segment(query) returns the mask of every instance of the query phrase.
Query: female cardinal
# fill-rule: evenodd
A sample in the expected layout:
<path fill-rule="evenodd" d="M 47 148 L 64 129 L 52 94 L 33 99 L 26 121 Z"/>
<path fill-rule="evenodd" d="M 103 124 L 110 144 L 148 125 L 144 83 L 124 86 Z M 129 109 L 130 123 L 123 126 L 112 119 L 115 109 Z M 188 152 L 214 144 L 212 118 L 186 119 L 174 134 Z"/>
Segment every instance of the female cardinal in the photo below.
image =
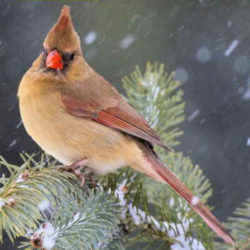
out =
<path fill-rule="evenodd" d="M 127 165 L 149 176 L 158 181 L 168 183 L 176 192 L 180 194 L 214 231 L 228 243 L 235 244 L 233 240 L 213 214 L 191 192 L 172 172 L 161 163 L 151 145 L 155 144 L 167 149 L 155 132 L 147 123 L 121 96 L 114 87 L 88 65 L 83 56 L 78 35 L 74 29 L 70 14 L 70 7 L 64 6 L 57 22 L 49 32 L 43 44 L 44 50 L 33 63 L 31 68 L 26 72 L 21 81 L 18 91 L 21 117 L 28 134 L 39 144 L 42 149 L 64 164 L 74 169 L 84 164 L 97 173 L 104 174 L 110 172 Z"/>

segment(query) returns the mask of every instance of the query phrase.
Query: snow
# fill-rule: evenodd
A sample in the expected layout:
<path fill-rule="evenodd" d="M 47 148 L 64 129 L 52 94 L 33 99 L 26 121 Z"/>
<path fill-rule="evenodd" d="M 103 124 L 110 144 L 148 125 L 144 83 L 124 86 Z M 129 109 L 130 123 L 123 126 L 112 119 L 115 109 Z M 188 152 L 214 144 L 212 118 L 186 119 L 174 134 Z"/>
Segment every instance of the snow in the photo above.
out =
<path fill-rule="evenodd" d="M 123 188 L 126 184 L 127 183 L 127 179 L 124 179 L 123 181 L 118 187 L 115 191 L 115 196 L 119 199 L 120 203 L 120 206 L 123 207 L 122 214 L 121 213 L 122 218 L 126 218 L 127 206 L 126 208 L 127 200 L 125 198 L 125 193 L 123 192 Z"/>
<path fill-rule="evenodd" d="M 128 206 L 128 209 L 130 214 L 133 219 L 135 224 L 137 225 L 141 224 L 141 220 L 140 217 L 137 212 L 137 208 L 130 203 Z"/>
<path fill-rule="evenodd" d="M 6 203 L 4 200 L 0 199 L 0 208 L 2 208 Z"/>
<path fill-rule="evenodd" d="M 127 181 L 126 179 L 124 180 L 123 181 L 115 191 L 115 196 L 119 198 L 120 202 L 121 207 L 122 206 L 124 206 L 128 203 L 127 202 L 125 198 L 125 193 L 123 191 L 123 187 L 126 185 Z"/>
<path fill-rule="evenodd" d="M 161 232 L 161 227 L 158 221 L 153 217 L 152 216 L 152 220 L 155 225 L 158 231 L 159 229 Z"/>
<path fill-rule="evenodd" d="M 248 137 L 247 140 L 246 146 L 250 146 L 250 137 Z"/>
<path fill-rule="evenodd" d="M 195 239 L 192 239 L 192 242 L 186 239 L 185 236 L 183 228 L 181 225 L 177 225 L 179 233 L 179 235 L 174 238 L 178 241 L 180 242 L 174 244 L 171 246 L 171 250 L 188 250 L 192 249 L 197 250 L 205 250 L 205 247 L 202 245 L 203 244 Z"/>
<path fill-rule="evenodd" d="M 183 217 L 179 214 L 176 215 L 183 220 L 182 221 L 183 224 L 179 224 L 175 225 L 171 223 L 169 224 L 170 228 L 168 231 L 170 237 L 174 237 L 175 238 L 177 242 L 171 246 L 171 250 L 191 250 L 189 249 L 198 250 L 205 250 L 205 249 L 201 242 L 198 241 L 194 238 L 189 237 L 187 238 L 185 237 L 185 233 L 189 227 L 190 223 L 192 223 L 193 220 L 192 219 L 188 219 L 184 217 Z M 174 228 L 176 227 L 178 233 L 176 234 L 172 228 Z"/>
<path fill-rule="evenodd" d="M 16 145 L 17 141 L 15 138 L 9 145 L 9 147 L 12 147 Z"/>
<path fill-rule="evenodd" d="M 25 179 L 23 173 L 19 175 L 16 181 L 16 183 L 19 183 L 25 181 Z"/>
<path fill-rule="evenodd" d="M 207 48 L 209 47 L 203 46 L 201 47 L 200 47 L 196 54 L 196 58 L 199 62 L 204 64 L 205 63 L 206 63 L 211 60 L 211 51 Z"/>
<path fill-rule="evenodd" d="M 47 222 L 43 224 L 42 224 L 39 229 L 35 232 L 31 238 L 31 240 L 33 240 L 37 238 L 40 238 L 41 240 L 41 248 L 46 249 L 44 250 L 49 250 L 53 249 L 57 235 L 57 233 L 55 229 L 51 223 Z"/>
<path fill-rule="evenodd" d="M 139 208 L 138 213 L 141 217 L 144 222 L 146 218 L 146 213 L 142 210 L 140 209 Z"/>
<path fill-rule="evenodd" d="M 229 20 L 227 22 L 227 27 L 230 28 L 231 28 L 232 24 L 232 22 L 233 21 Z"/>
<path fill-rule="evenodd" d="M 81 214 L 79 212 L 75 214 L 73 218 L 72 223 L 73 224 L 77 221 L 79 220 Z"/>
<path fill-rule="evenodd" d="M 22 120 L 20 120 L 17 125 L 16 127 L 17 129 L 21 127 L 22 123 Z"/>
<path fill-rule="evenodd" d="M 195 196 L 193 196 L 191 202 L 192 205 L 194 206 L 198 204 L 199 202 L 199 198 Z"/>
<path fill-rule="evenodd" d="M 196 109 L 193 113 L 189 115 L 187 119 L 188 121 L 189 122 L 190 122 L 196 118 L 200 113 L 200 110 L 198 109 Z"/>
<path fill-rule="evenodd" d="M 48 200 L 44 200 L 38 204 L 38 209 L 43 212 L 44 211 L 50 208 L 50 204 Z"/>
<path fill-rule="evenodd" d="M 175 205 L 175 201 L 174 198 L 171 197 L 169 201 L 169 206 L 172 207 Z"/>
<path fill-rule="evenodd" d="M 88 32 L 84 38 L 84 41 L 86 45 L 88 45 L 94 43 L 97 37 L 97 33 L 95 31 L 92 31 Z"/>
<path fill-rule="evenodd" d="M 42 247 L 46 249 L 47 250 L 49 250 L 53 248 L 55 244 L 55 230 L 51 223 L 46 223 L 45 230 L 44 229 L 44 234 L 42 243 Z"/>
<path fill-rule="evenodd" d="M 132 44 L 135 40 L 134 36 L 130 34 L 126 35 L 120 42 L 120 48 L 123 49 L 127 49 L 131 44 L 132 46 Z"/>
<path fill-rule="evenodd" d="M 243 97 L 244 100 L 250 100 L 250 88 L 248 88 L 244 94 Z"/>
<path fill-rule="evenodd" d="M 226 56 L 230 56 L 233 51 L 235 50 L 239 43 L 239 40 L 233 40 L 232 42 L 226 50 L 224 54 Z"/>
<path fill-rule="evenodd" d="M 145 212 L 130 203 L 128 204 L 125 198 L 125 194 L 123 190 L 128 182 L 126 178 L 118 187 L 115 192 L 115 195 L 120 199 L 120 203 L 123 207 L 122 216 L 125 218 L 127 210 L 133 219 L 134 223 L 137 225 L 144 223 L 153 224 L 157 230 L 162 232 L 166 232 L 170 237 L 175 238 L 177 242 L 171 246 L 171 250 L 188 250 L 192 249 L 199 250 L 205 250 L 205 249 L 201 242 L 198 241 L 194 238 L 185 236 L 185 233 L 188 229 L 191 222 L 192 224 L 192 218 L 188 219 L 184 217 L 178 212 L 177 216 L 182 222 L 182 224 L 169 223 L 165 221 L 161 222 L 157 221 L 153 216 L 147 216 Z M 192 200 L 192 205 L 197 205 L 199 201 L 198 197 L 194 196 Z M 169 202 L 169 206 L 174 206 L 175 202 L 172 197 Z M 188 210 L 189 208 L 187 204 L 184 208 Z"/>

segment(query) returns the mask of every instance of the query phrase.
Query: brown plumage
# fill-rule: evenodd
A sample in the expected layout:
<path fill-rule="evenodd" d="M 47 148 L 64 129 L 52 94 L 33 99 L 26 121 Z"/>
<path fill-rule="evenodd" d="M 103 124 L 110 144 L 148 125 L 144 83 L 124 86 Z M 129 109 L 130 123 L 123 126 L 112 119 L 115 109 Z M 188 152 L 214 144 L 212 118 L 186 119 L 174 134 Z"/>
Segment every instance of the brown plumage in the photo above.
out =
<path fill-rule="evenodd" d="M 19 87 L 18 94 L 22 119 L 28 134 L 39 144 L 42 149 L 64 164 L 69 165 L 82 159 L 87 159 L 87 166 L 97 173 L 104 174 L 128 165 L 137 170 L 159 181 L 167 183 L 189 202 L 190 206 L 195 210 L 214 231 L 228 243 L 234 244 L 234 240 L 224 229 L 220 223 L 202 203 L 191 192 L 186 186 L 179 181 L 171 171 L 162 164 L 152 150 L 152 145 L 155 144 L 167 149 L 155 132 L 147 123 L 120 95 L 115 88 L 89 66 L 83 57 L 79 38 L 73 27 L 69 7 L 64 6 L 57 22 L 49 32 L 44 42 L 44 50 L 34 62 L 32 66 L 23 77 Z"/>

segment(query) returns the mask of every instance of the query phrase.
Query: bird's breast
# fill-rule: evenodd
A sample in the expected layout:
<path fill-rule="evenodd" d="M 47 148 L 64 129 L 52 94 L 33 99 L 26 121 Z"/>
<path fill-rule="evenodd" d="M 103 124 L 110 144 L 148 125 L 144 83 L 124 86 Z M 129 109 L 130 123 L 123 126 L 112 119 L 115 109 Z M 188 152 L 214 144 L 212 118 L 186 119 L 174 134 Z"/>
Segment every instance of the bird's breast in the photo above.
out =
<path fill-rule="evenodd" d="M 52 91 L 45 94 L 34 94 L 23 96 L 19 96 L 20 102 L 20 110 L 24 126 L 28 133 L 41 148 L 46 152 L 51 155 L 64 164 L 70 164 L 85 157 L 89 159 L 88 166 L 92 168 L 99 173 L 106 173 L 128 164 L 132 154 L 137 152 L 132 147 L 136 148 L 134 140 L 120 132 L 107 127 L 88 119 L 76 117 L 67 113 L 62 106 L 60 94 Z"/>

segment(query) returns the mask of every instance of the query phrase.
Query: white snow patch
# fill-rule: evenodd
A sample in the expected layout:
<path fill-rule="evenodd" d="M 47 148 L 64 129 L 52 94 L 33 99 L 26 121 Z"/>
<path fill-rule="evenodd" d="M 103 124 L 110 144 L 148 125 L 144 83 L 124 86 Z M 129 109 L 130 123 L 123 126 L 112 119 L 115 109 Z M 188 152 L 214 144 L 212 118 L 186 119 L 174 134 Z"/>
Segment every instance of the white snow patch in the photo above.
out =
<path fill-rule="evenodd" d="M 181 31 L 183 30 L 185 26 L 183 25 L 179 27 L 178 30 Z"/>
<path fill-rule="evenodd" d="M 189 122 L 190 122 L 196 118 L 200 113 L 200 110 L 198 109 L 196 109 L 193 113 L 189 115 L 187 119 L 188 121 Z"/>
<path fill-rule="evenodd" d="M 158 230 L 162 232 L 166 232 L 171 237 L 175 238 L 177 242 L 171 246 L 171 250 L 187 250 L 191 249 L 200 250 L 206 250 L 202 244 L 202 243 L 191 237 L 186 237 L 185 234 L 189 227 L 189 225 L 194 221 L 190 218 L 188 219 L 182 216 L 181 213 L 177 213 L 177 217 L 182 221 L 182 224 L 169 223 L 165 221 L 161 222 L 157 221 L 153 216 L 147 216 L 145 212 L 130 203 L 128 204 L 124 196 L 125 194 L 123 188 L 127 185 L 128 181 L 126 178 L 118 187 L 115 192 L 115 194 L 119 199 L 121 204 L 123 204 L 124 209 L 123 213 L 128 211 L 133 219 L 134 223 L 138 225 L 142 223 L 147 223 L 151 224 Z M 199 201 L 198 197 L 194 196 L 192 201 L 195 205 Z M 175 201 L 172 197 L 169 202 L 170 206 L 174 206 Z M 185 202 L 184 209 L 190 210 L 190 208 Z M 125 214 L 124 216 L 126 216 L 126 212 Z"/>
<path fill-rule="evenodd" d="M 12 147 L 16 145 L 17 141 L 15 138 L 9 145 L 9 147 Z"/>
<path fill-rule="evenodd" d="M 132 44 L 135 40 L 134 36 L 130 34 L 126 35 L 120 42 L 120 48 L 123 49 L 127 49 L 131 44 L 132 46 Z"/>
<path fill-rule="evenodd" d="M 203 46 L 200 48 L 199 49 L 196 54 L 196 58 L 199 62 L 204 63 L 206 63 L 211 60 L 211 51 L 207 48 L 209 47 Z"/>
<path fill-rule="evenodd" d="M 2 208 L 6 203 L 4 200 L 0 199 L 0 208 Z"/>
<path fill-rule="evenodd" d="M 97 37 L 97 33 L 95 31 L 92 31 L 88 32 L 84 38 L 84 41 L 86 45 L 88 45 L 94 43 Z"/>
<path fill-rule="evenodd" d="M 191 219 L 182 218 L 183 223 L 182 225 L 180 224 L 175 225 L 171 223 L 169 224 L 170 229 L 168 232 L 170 237 L 174 237 L 175 238 L 177 242 L 171 246 L 171 250 L 188 250 L 192 249 L 199 250 L 205 250 L 205 248 L 202 244 L 202 243 L 193 238 L 189 237 L 185 237 L 185 233 L 189 227 L 189 226 L 192 221 Z M 176 228 L 176 230 L 172 229 L 175 228 Z"/>
<path fill-rule="evenodd" d="M 126 208 L 127 200 L 125 198 L 125 194 L 122 189 L 126 184 L 127 183 L 127 179 L 124 179 L 123 181 L 118 187 L 115 191 L 115 196 L 119 199 L 120 203 L 121 206 L 123 207 L 121 216 L 123 217 L 121 218 L 126 218 L 127 206 Z"/>
<path fill-rule="evenodd" d="M 40 211 L 44 211 L 50 208 L 50 204 L 48 200 L 44 200 L 42 201 L 38 204 L 38 208 Z"/>
<path fill-rule="evenodd" d="M 51 250 L 54 247 L 56 238 L 57 237 L 57 233 L 55 229 L 51 223 L 47 222 L 43 224 L 42 224 L 39 229 L 35 232 L 31 238 L 31 240 L 33 240 L 37 238 L 40 238 L 41 240 L 41 248 L 43 248 L 47 250 Z"/>
<path fill-rule="evenodd" d="M 16 128 L 18 129 L 22 124 L 22 120 L 20 120 L 17 125 Z"/>
<path fill-rule="evenodd" d="M 229 29 L 232 25 L 232 22 L 233 21 L 229 20 L 227 22 L 227 26 Z"/>
<path fill-rule="evenodd" d="M 250 98 L 250 88 L 248 88 L 244 94 L 243 97 L 244 100 L 249 100 Z"/>
<path fill-rule="evenodd" d="M 248 101 L 250 98 L 250 76 L 247 80 L 247 87 L 245 92 L 242 97 L 244 100 Z M 243 89 L 241 93 L 243 93 L 245 89 L 242 87 Z"/>
<path fill-rule="evenodd" d="M 79 220 L 81 214 L 79 212 L 75 214 L 71 223 L 73 224 L 78 220 Z"/>
<path fill-rule="evenodd" d="M 17 179 L 16 182 L 17 183 L 19 183 L 25 181 L 24 177 L 23 179 L 23 174 L 20 174 Z"/>
<path fill-rule="evenodd" d="M 239 44 L 239 40 L 233 40 L 231 44 L 229 46 L 224 53 L 225 56 L 230 56 L 231 54 L 236 48 Z"/>
<path fill-rule="evenodd" d="M 188 250 L 192 249 L 199 250 L 205 250 L 205 247 L 202 245 L 203 244 L 195 239 L 192 239 L 192 243 L 186 239 L 185 238 L 184 234 L 180 234 L 182 235 L 176 237 L 176 240 L 180 242 L 181 243 L 176 243 L 171 246 L 171 250 Z M 179 226 L 179 230 L 182 230 L 180 224 Z"/>
<path fill-rule="evenodd" d="M 138 208 L 138 213 L 141 217 L 144 222 L 146 218 L 146 214 L 143 210 L 139 209 Z"/>
<path fill-rule="evenodd" d="M 152 220 L 155 225 L 158 231 L 159 229 L 161 232 L 161 227 L 158 221 L 153 217 L 152 216 Z"/>
<path fill-rule="evenodd" d="M 125 198 L 125 194 L 123 190 L 123 187 L 126 185 L 127 181 L 126 179 L 124 180 L 123 181 L 115 191 L 115 196 L 119 198 L 120 202 L 121 207 L 122 206 L 124 206 L 128 203 L 127 202 Z"/>
<path fill-rule="evenodd" d="M 199 199 L 197 196 L 193 196 L 191 202 L 192 205 L 195 206 L 199 203 L 200 200 Z"/>
<path fill-rule="evenodd" d="M 128 206 L 129 211 L 131 216 L 132 216 L 133 219 L 135 224 L 138 225 L 142 222 L 141 221 L 140 217 L 137 212 L 137 208 L 130 203 Z"/>
<path fill-rule="evenodd" d="M 246 146 L 250 146 L 250 137 L 248 137 L 247 140 Z"/>
<path fill-rule="evenodd" d="M 171 197 L 169 201 L 169 206 L 172 207 L 175 205 L 175 201 L 174 198 Z"/>

